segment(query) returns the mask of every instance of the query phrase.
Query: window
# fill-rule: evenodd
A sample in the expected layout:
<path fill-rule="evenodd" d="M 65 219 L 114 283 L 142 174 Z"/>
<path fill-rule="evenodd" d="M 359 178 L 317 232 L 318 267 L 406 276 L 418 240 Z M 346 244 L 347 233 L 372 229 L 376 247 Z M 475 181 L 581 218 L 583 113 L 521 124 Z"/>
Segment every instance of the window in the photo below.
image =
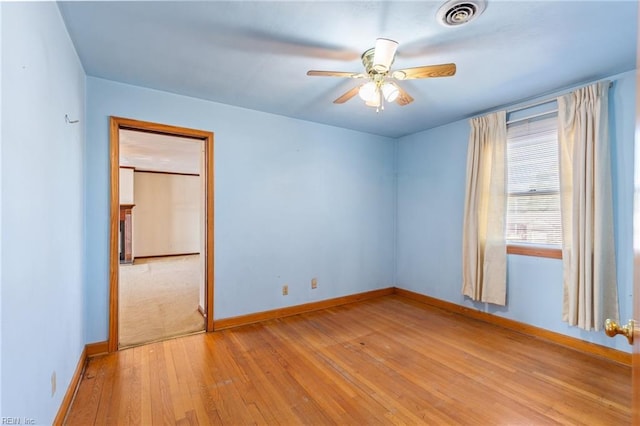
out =
<path fill-rule="evenodd" d="M 507 244 L 526 244 L 559 247 L 562 241 L 559 188 L 559 175 L 557 129 L 557 113 L 543 117 L 510 124 L 507 129 L 507 215 L 506 236 Z"/>

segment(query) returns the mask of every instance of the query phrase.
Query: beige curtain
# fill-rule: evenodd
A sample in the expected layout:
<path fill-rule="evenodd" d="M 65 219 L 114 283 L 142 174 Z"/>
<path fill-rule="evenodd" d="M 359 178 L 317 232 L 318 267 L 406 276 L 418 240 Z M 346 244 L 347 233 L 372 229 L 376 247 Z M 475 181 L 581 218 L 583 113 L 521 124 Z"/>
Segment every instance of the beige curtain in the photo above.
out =
<path fill-rule="evenodd" d="M 463 294 L 474 300 L 501 305 L 506 304 L 506 264 L 505 221 L 506 190 L 505 186 L 506 176 L 506 111 L 500 111 L 486 116 L 470 119 L 471 131 L 468 149 L 467 164 L 467 182 L 465 203 L 463 237 Z"/>
<path fill-rule="evenodd" d="M 608 94 L 609 82 L 600 82 L 558 98 L 560 180 L 562 225 L 563 231 L 563 279 L 564 283 L 563 320 L 586 330 L 602 330 L 606 318 L 618 319 L 618 303 L 613 232 L 613 214 L 611 184 L 611 164 L 608 131 Z"/>

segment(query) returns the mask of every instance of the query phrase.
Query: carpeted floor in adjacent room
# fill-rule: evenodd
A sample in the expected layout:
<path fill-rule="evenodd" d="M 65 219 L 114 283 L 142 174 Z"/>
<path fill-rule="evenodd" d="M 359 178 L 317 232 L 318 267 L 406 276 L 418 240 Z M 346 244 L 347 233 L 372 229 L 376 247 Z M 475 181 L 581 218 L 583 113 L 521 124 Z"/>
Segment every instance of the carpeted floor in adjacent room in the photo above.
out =
<path fill-rule="evenodd" d="M 187 334 L 204 330 L 204 317 L 198 312 L 200 276 L 200 262 L 199 255 L 190 255 L 142 259 L 136 260 L 134 264 L 120 265 L 119 284 L 119 347 L 125 347 Z"/>

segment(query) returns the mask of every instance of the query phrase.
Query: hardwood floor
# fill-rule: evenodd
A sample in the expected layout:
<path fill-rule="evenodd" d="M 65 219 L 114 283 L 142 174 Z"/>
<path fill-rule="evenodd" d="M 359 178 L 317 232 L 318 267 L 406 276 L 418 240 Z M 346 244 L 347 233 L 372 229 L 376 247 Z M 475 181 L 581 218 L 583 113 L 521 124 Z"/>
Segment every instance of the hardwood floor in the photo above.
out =
<path fill-rule="evenodd" d="M 627 366 L 434 308 L 394 295 L 317 312 L 212 333 L 195 335 L 128 349 L 101 357 L 90 359 L 66 422 L 70 425 L 109 424 L 357 424 L 394 424 L 535 425 L 558 424 L 625 425 L 631 422 L 631 369 Z"/>

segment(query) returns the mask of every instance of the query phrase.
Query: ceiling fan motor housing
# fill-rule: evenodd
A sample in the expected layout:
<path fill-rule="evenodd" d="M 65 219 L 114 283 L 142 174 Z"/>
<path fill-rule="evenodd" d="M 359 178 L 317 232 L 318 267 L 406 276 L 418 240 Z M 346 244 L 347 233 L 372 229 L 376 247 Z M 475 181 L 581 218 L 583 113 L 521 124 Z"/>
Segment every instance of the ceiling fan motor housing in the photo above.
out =
<path fill-rule="evenodd" d="M 375 52 L 375 48 L 370 48 L 363 53 L 361 57 L 366 73 L 370 75 L 379 73 L 378 72 L 378 71 L 374 69 L 373 64 Z"/>
<path fill-rule="evenodd" d="M 365 51 L 362 55 L 362 63 L 367 74 L 371 76 L 379 74 L 382 75 L 386 75 L 391 67 L 395 59 L 395 55 L 392 56 L 389 63 L 387 67 L 378 67 L 375 62 L 376 49 L 377 48 L 373 47 Z"/>

